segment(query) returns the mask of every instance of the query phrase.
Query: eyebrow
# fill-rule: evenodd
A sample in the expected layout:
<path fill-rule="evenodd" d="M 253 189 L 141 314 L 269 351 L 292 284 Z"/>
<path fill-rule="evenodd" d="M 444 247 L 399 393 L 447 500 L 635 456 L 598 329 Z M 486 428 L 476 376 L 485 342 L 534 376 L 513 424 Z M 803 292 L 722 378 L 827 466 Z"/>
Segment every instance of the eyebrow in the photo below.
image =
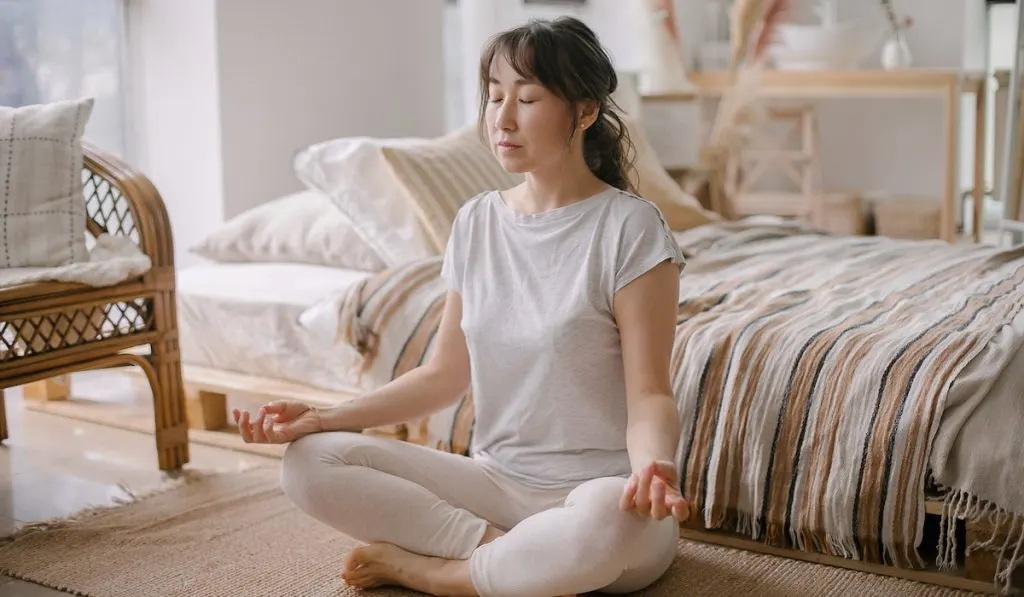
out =
<path fill-rule="evenodd" d="M 537 81 L 533 79 L 518 78 L 514 82 L 515 85 L 522 85 L 537 84 Z M 494 77 L 489 77 L 488 82 L 490 84 L 502 84 L 499 80 Z"/>

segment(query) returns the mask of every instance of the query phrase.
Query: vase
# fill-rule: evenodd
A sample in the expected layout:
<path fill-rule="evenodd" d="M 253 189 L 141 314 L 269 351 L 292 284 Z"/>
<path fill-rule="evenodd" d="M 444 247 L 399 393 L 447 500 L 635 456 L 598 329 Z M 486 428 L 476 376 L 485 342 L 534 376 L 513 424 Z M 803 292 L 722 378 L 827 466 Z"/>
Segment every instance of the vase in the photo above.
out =
<path fill-rule="evenodd" d="M 889 38 L 882 47 L 881 56 L 881 62 L 884 69 L 889 70 L 895 70 L 909 68 L 912 63 L 912 56 L 908 45 L 903 36 L 898 34 Z"/>
<path fill-rule="evenodd" d="M 692 92 L 695 88 L 688 78 L 682 52 L 681 42 L 678 37 L 672 2 L 668 0 L 646 0 L 643 5 L 646 25 L 645 37 L 648 45 L 648 64 L 644 74 L 644 92 L 651 93 Z"/>

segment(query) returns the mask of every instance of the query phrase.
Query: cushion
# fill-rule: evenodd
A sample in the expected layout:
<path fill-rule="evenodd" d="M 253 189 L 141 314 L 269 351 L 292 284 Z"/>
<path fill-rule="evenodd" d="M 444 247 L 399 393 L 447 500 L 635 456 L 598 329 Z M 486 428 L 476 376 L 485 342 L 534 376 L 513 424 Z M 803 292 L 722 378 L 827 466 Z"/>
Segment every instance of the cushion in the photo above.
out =
<path fill-rule="evenodd" d="M 402 186 L 432 242 L 432 246 L 438 254 L 442 253 L 450 235 L 452 223 L 460 207 L 468 200 L 485 191 L 511 188 L 521 183 L 524 176 L 506 172 L 480 137 L 475 125 L 468 125 L 450 134 L 420 143 L 401 146 L 383 146 L 382 152 L 396 178 Z"/>
<path fill-rule="evenodd" d="M 433 244 L 421 225 L 402 188 L 394 178 L 380 151 L 380 143 L 396 145 L 423 142 L 419 139 L 375 139 L 367 137 L 351 137 L 330 140 L 309 146 L 296 154 L 293 163 L 295 174 L 308 188 L 317 190 L 329 197 L 334 204 L 354 225 L 355 233 L 390 267 L 435 254 Z"/>
<path fill-rule="evenodd" d="M 321 192 L 309 188 L 274 200 L 241 213 L 225 223 L 190 249 L 193 253 L 217 262 L 297 263 L 328 266 L 375 272 L 385 269 L 385 264 L 372 248 L 359 236 L 350 220 Z"/>
<path fill-rule="evenodd" d="M 82 182 L 83 154 L 81 139 L 95 103 L 92 98 L 15 108 L 0 107 L 0 268 L 33 267 L 55 267 L 87 261 L 88 255 L 85 243 L 86 208 Z"/>
<path fill-rule="evenodd" d="M 704 208 L 694 196 L 684 191 L 662 165 L 655 150 L 647 139 L 642 127 L 632 118 L 624 117 L 628 132 L 636 150 L 633 182 L 640 196 L 656 204 L 663 214 L 670 228 L 674 231 L 683 231 L 712 222 L 722 220 L 719 215 Z"/>

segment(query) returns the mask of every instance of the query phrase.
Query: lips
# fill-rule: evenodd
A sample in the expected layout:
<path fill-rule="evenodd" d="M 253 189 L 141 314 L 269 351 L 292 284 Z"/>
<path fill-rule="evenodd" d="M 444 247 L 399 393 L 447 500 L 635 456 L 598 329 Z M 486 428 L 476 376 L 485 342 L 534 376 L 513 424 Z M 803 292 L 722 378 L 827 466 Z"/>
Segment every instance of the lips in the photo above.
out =
<path fill-rule="evenodd" d="M 504 149 L 506 150 L 519 148 L 520 146 L 510 142 L 504 141 L 500 141 L 496 144 L 500 149 Z"/>

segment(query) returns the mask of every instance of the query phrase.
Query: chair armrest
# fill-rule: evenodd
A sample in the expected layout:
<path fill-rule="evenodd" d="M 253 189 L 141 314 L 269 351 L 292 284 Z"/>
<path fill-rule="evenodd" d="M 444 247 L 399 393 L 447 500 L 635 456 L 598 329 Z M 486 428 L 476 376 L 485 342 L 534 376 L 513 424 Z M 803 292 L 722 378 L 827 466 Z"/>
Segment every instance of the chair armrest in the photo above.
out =
<path fill-rule="evenodd" d="M 172 233 L 169 219 L 164 202 L 156 188 L 146 176 L 115 156 L 87 143 L 83 143 L 84 166 L 83 179 L 83 190 L 89 219 L 87 223 L 89 232 L 96 236 L 103 233 L 130 237 L 151 260 L 153 277 L 161 277 L 169 272 L 173 277 L 174 253 Z"/>

